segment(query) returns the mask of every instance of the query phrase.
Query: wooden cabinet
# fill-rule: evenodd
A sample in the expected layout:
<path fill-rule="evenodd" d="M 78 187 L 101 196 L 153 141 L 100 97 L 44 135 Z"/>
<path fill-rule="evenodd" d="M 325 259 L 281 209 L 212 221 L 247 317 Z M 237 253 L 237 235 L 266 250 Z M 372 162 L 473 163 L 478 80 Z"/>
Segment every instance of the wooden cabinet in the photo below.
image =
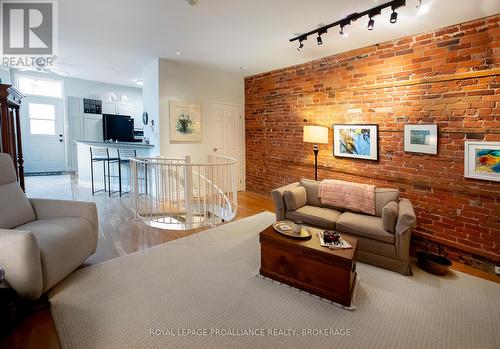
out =
<path fill-rule="evenodd" d="M 16 89 L 10 85 L 0 84 L 0 151 L 8 154 L 12 157 L 15 167 L 18 180 L 22 189 L 25 190 L 24 175 L 24 161 L 22 147 L 20 116 L 20 109 L 21 101 L 24 96 Z"/>
<path fill-rule="evenodd" d="M 308 228 L 314 231 L 311 240 L 297 240 L 279 235 L 271 226 L 260 233 L 261 255 L 261 263 L 260 274 L 270 278 L 348 307 L 351 306 L 352 295 L 355 287 L 356 275 L 357 239 L 343 234 L 343 238 L 353 247 L 351 249 L 339 250 L 331 250 L 325 247 L 321 247 L 317 234 L 318 229 Z"/>

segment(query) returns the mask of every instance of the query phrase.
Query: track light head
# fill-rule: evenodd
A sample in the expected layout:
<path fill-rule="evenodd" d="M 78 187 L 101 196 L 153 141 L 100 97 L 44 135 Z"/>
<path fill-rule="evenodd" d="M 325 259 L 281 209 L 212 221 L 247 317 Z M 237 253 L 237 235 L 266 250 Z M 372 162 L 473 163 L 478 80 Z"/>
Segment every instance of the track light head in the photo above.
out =
<path fill-rule="evenodd" d="M 390 23 L 392 23 L 393 24 L 397 22 L 398 13 L 397 15 L 397 13 L 394 9 L 390 17 Z"/>
<path fill-rule="evenodd" d="M 303 41 L 307 40 L 307 37 L 301 37 L 299 40 L 299 47 L 297 49 L 300 53 L 304 47 Z"/>
<path fill-rule="evenodd" d="M 322 45 L 323 43 L 321 36 L 321 34 L 318 34 L 317 41 L 318 45 Z"/>
<path fill-rule="evenodd" d="M 369 19 L 367 29 L 371 31 L 372 30 L 374 29 L 374 21 L 371 17 L 370 20 Z"/>

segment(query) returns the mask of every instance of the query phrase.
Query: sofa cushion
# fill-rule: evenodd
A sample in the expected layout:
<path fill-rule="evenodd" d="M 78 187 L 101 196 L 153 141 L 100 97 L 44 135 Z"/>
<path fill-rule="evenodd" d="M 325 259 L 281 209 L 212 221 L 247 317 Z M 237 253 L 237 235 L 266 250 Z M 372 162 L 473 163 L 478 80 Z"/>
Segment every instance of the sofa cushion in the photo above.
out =
<path fill-rule="evenodd" d="M 393 201 L 390 201 L 383 209 L 382 218 L 384 231 L 385 230 L 393 233 L 395 232 L 395 228 L 398 216 L 399 206 L 397 202 Z"/>
<path fill-rule="evenodd" d="M 296 210 L 306 205 L 307 204 L 307 200 L 306 191 L 304 187 L 300 186 L 297 187 L 292 189 L 290 189 L 284 192 L 284 199 L 287 211 L 288 210 Z"/>
<path fill-rule="evenodd" d="M 384 242 L 394 244 L 395 238 L 394 234 L 386 231 L 383 228 L 382 218 L 349 212 L 341 214 L 336 223 L 336 228 L 338 231 L 360 236 Z"/>
<path fill-rule="evenodd" d="M 307 197 L 307 205 L 315 206 L 320 207 L 322 206 L 321 202 L 318 196 L 319 191 L 320 183 L 321 182 L 317 181 L 306 179 L 301 179 L 300 181 L 300 185 L 304 187 L 306 189 Z"/>
<path fill-rule="evenodd" d="M 309 224 L 327 229 L 335 229 L 336 222 L 341 213 L 335 210 L 308 205 L 307 205 L 294 211 L 287 211 L 286 218 L 293 220 L 298 220 L 304 223 Z"/>
<path fill-rule="evenodd" d="M 378 217 L 382 217 L 383 208 L 389 203 L 389 202 L 394 201 L 398 202 L 399 198 L 399 192 L 397 189 L 385 188 L 376 188 L 375 191 L 375 216 Z"/>
<path fill-rule="evenodd" d="M 94 229 L 89 221 L 85 219 L 76 217 L 67 217 L 65 218 L 58 218 L 38 220 L 18 227 L 17 229 L 31 231 L 37 240 L 39 248 L 42 263 L 43 285 L 43 292 L 47 291 L 82 264 L 87 258 L 95 252 L 95 236 L 93 235 Z"/>
<path fill-rule="evenodd" d="M 36 220 L 34 211 L 29 201 L 17 182 L 12 182 L 0 185 L 0 209 L 0 229 L 11 229 L 23 224 Z"/>

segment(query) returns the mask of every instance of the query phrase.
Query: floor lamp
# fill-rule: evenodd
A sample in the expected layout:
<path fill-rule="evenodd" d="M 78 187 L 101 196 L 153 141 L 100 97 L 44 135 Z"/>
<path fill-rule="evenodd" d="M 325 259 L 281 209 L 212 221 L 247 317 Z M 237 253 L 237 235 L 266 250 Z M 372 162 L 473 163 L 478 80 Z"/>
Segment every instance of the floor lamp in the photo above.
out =
<path fill-rule="evenodd" d="M 315 158 L 315 180 L 318 181 L 317 170 L 317 158 L 319 150 L 318 144 L 328 144 L 328 128 L 321 126 L 304 126 L 303 133 L 303 141 L 307 143 L 314 143 L 313 151 Z"/>

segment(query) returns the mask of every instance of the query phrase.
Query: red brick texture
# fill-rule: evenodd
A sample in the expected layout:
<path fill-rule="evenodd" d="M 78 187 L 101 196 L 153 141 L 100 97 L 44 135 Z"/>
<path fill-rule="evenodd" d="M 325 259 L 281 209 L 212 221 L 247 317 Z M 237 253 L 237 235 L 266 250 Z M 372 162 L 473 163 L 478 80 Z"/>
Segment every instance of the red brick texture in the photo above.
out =
<path fill-rule="evenodd" d="M 486 181 L 464 178 L 464 142 L 468 139 L 494 141 L 500 141 L 500 76 L 495 74 L 500 67 L 500 15 L 422 34 L 404 38 L 312 61 L 304 64 L 245 78 L 246 176 L 247 189 L 263 193 L 305 177 L 313 178 L 313 158 L 312 145 L 301 142 L 304 124 L 330 126 L 330 144 L 320 146 L 319 161 L 319 179 L 332 178 L 399 188 L 402 196 L 411 199 L 418 217 L 418 226 L 414 233 L 415 239 L 426 239 L 448 246 L 450 251 L 456 251 L 456 258 L 465 253 L 497 263 L 500 259 L 500 182 Z M 333 157 L 332 125 L 347 123 L 379 124 L 379 160 L 375 162 Z M 439 155 L 426 155 L 404 152 L 403 130 L 404 124 L 436 123 L 439 128 Z M 431 77 L 438 80 L 413 85 L 412 81 Z M 480 76 L 459 76 L 468 72 L 477 72 Z M 490 76 L 485 76 L 484 71 L 491 71 Z"/>

